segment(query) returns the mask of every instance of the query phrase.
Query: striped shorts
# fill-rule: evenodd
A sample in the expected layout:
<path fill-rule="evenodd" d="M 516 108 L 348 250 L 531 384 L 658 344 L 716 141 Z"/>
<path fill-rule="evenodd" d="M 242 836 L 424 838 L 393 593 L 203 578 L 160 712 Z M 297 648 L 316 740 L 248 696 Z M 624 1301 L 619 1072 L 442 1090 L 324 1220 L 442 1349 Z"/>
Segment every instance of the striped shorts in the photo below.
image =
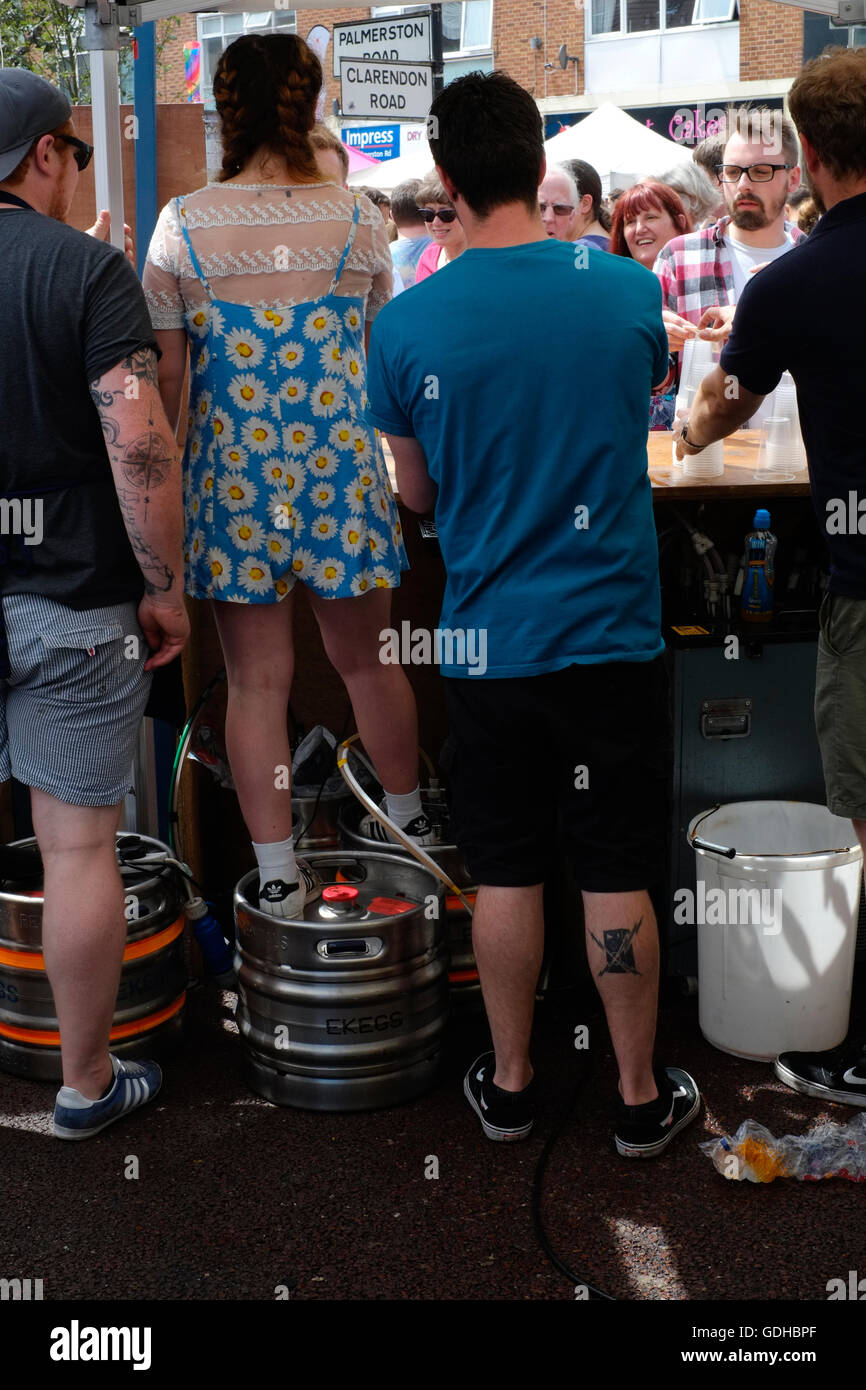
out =
<path fill-rule="evenodd" d="M 135 601 L 80 611 L 35 594 L 3 595 L 2 604 L 7 634 L 10 676 L 0 682 L 0 782 L 13 776 L 23 784 L 75 806 L 110 806 L 120 803 L 129 790 L 139 727 L 149 693 L 152 676 L 143 669 L 150 653 L 138 622 Z"/>

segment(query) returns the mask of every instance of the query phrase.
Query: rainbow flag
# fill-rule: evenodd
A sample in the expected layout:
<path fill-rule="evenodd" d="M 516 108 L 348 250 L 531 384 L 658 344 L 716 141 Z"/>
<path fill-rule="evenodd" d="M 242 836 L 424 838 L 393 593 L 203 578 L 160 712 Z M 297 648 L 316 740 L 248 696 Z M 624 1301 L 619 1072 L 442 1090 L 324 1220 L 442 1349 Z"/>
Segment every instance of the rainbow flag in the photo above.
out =
<path fill-rule="evenodd" d="M 188 102 L 201 102 L 201 47 L 199 43 L 195 43 L 189 46 L 184 45 L 185 82 Z"/>

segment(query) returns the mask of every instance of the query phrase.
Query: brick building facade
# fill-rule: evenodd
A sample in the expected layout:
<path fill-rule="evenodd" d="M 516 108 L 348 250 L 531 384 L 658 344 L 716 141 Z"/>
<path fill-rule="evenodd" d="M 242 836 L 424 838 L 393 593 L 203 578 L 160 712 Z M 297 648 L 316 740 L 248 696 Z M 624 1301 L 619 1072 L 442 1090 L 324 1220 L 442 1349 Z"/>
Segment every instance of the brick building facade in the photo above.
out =
<path fill-rule="evenodd" d="M 765 0 L 730 0 L 731 19 L 682 27 L 683 0 L 660 0 L 663 15 L 680 14 L 679 27 L 631 32 L 645 22 L 655 0 L 493 0 L 470 0 L 470 4 L 493 6 L 489 42 L 482 48 L 447 56 L 446 75 L 474 67 L 504 69 L 534 95 L 547 119 L 550 134 L 561 117 L 581 115 L 607 99 L 638 115 L 645 109 L 666 122 L 668 111 L 712 101 L 782 99 L 803 62 L 803 13 L 794 7 Z M 158 76 L 158 101 L 185 100 L 184 49 L 201 40 L 210 47 L 210 69 L 221 44 L 230 42 L 238 30 L 204 38 L 205 28 L 228 28 L 224 19 L 182 15 L 163 49 Z M 324 26 L 332 36 L 334 23 L 389 17 L 380 5 L 377 10 L 355 6 L 293 11 L 296 31 L 306 38 L 315 26 Z M 334 74 L 330 46 L 325 61 L 326 95 L 325 114 L 332 125 L 332 104 L 340 99 L 340 81 Z M 620 7 L 627 18 L 620 33 L 592 34 L 592 14 L 620 16 Z M 273 21 L 256 17 L 257 30 L 270 22 L 290 26 L 293 15 L 283 9 Z M 561 45 L 579 61 L 563 70 L 556 59 Z M 205 101 L 209 98 L 207 53 L 203 55 Z M 229 23 L 237 27 L 243 20 L 235 16 Z"/>

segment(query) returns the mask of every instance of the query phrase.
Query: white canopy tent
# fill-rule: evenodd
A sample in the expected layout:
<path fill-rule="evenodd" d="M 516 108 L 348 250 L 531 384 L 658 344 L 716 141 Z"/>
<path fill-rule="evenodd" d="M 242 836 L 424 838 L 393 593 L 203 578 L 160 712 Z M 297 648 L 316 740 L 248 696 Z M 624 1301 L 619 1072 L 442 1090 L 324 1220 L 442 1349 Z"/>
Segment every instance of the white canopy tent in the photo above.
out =
<path fill-rule="evenodd" d="M 584 160 L 598 171 L 605 195 L 613 187 L 630 187 L 649 173 L 663 171 L 675 164 L 691 161 L 691 149 L 656 133 L 611 103 L 605 102 L 576 124 L 550 138 L 545 144 L 548 165 L 575 158 Z"/>
<path fill-rule="evenodd" d="M 426 138 L 421 138 L 408 153 L 395 159 L 380 161 L 375 169 L 369 167 L 349 175 L 348 182 L 349 186 L 370 185 L 382 191 L 389 191 L 405 180 L 422 178 L 434 169 L 434 161 Z"/>

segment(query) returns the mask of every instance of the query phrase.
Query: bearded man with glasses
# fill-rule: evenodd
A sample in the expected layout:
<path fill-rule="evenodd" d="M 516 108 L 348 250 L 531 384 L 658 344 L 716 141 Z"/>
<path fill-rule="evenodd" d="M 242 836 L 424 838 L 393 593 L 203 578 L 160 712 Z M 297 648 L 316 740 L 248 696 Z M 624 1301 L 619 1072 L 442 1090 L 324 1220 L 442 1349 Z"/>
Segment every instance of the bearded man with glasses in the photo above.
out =
<path fill-rule="evenodd" d="M 785 220 L 785 202 L 800 183 L 799 151 L 795 127 L 781 111 L 765 108 L 741 108 L 728 113 L 723 159 L 716 169 L 728 213 L 709 227 L 671 240 L 660 252 L 653 268 L 662 283 L 664 319 L 672 355 L 680 352 L 686 339 L 697 334 L 722 344 L 729 336 L 737 302 L 754 272 L 788 252 L 804 236 L 797 227 Z M 678 363 L 672 358 L 667 390 L 676 380 Z M 761 423 L 757 415 L 750 425 Z"/>

